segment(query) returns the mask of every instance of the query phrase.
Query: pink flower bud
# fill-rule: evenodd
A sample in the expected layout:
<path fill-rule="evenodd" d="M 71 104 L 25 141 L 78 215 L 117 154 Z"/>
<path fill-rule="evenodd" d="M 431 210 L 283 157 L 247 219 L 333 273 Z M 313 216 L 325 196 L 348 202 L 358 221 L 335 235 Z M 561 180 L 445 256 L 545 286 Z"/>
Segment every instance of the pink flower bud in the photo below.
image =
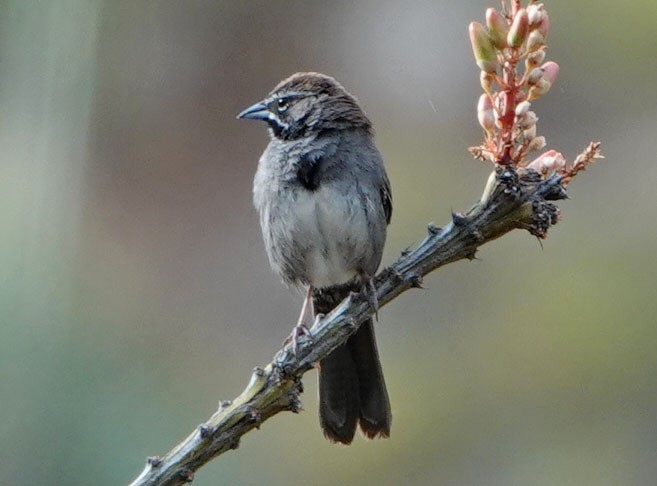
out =
<path fill-rule="evenodd" d="M 560 68 L 558 64 L 552 61 L 548 61 L 540 67 L 543 73 L 542 77 L 551 84 L 554 84 L 558 76 Z"/>
<path fill-rule="evenodd" d="M 527 52 L 533 52 L 542 47 L 545 46 L 545 40 L 542 35 L 536 29 L 530 32 L 527 42 Z"/>
<path fill-rule="evenodd" d="M 494 8 L 488 8 L 486 12 L 486 24 L 488 29 L 488 33 L 494 46 L 498 49 L 501 50 L 507 47 L 506 38 L 508 31 L 508 27 L 506 23 Z"/>
<path fill-rule="evenodd" d="M 518 118 L 519 117 L 527 113 L 528 112 L 530 107 L 531 107 L 531 103 L 528 101 L 524 101 L 522 102 L 517 104 L 515 110 L 515 114 Z"/>
<path fill-rule="evenodd" d="M 519 47 L 526 41 L 529 31 L 529 21 L 526 8 L 518 10 L 515 16 L 507 36 L 507 43 L 512 47 Z"/>
<path fill-rule="evenodd" d="M 495 80 L 495 76 L 492 74 L 484 71 L 480 71 L 480 82 L 481 86 L 485 93 L 491 94 L 493 88 L 493 84 Z"/>
<path fill-rule="evenodd" d="M 543 4 L 532 4 L 527 7 L 527 10 L 530 27 L 534 27 L 538 25 L 542 20 L 545 13 L 544 9 Z"/>
<path fill-rule="evenodd" d="M 540 65 L 543 61 L 545 57 L 545 51 L 542 49 L 531 53 L 527 57 L 525 63 L 526 69 L 529 70 Z"/>
<path fill-rule="evenodd" d="M 550 25 L 549 17 L 546 11 L 544 11 L 541 19 L 537 26 L 537 31 L 545 38 L 543 39 L 547 39 L 549 31 Z"/>
<path fill-rule="evenodd" d="M 523 129 L 527 129 L 531 127 L 536 125 L 538 118 L 534 111 L 528 111 L 523 114 L 519 116 L 517 121 L 519 128 Z"/>
<path fill-rule="evenodd" d="M 488 133 L 492 132 L 495 126 L 495 114 L 493 108 L 492 102 L 488 94 L 482 94 L 479 99 L 477 110 L 478 121 L 484 130 Z"/>
<path fill-rule="evenodd" d="M 472 21 L 469 26 L 469 34 L 474 55 L 477 64 L 480 69 L 485 72 L 492 73 L 496 71 L 498 63 L 497 55 L 490 38 L 484 28 L 480 23 Z"/>
<path fill-rule="evenodd" d="M 528 100 L 532 101 L 538 98 L 544 94 L 548 92 L 551 87 L 551 83 L 541 77 L 536 84 L 529 89 L 528 96 Z"/>
<path fill-rule="evenodd" d="M 542 136 L 538 136 L 538 137 L 532 139 L 528 146 L 527 147 L 527 153 L 538 150 L 540 150 L 545 147 L 546 143 L 546 139 Z"/>
<path fill-rule="evenodd" d="M 523 135 L 524 139 L 530 141 L 536 137 L 536 129 L 537 131 L 536 125 L 532 125 L 532 126 L 523 131 Z"/>
<path fill-rule="evenodd" d="M 562 154 L 554 150 L 549 150 L 538 157 L 527 166 L 528 169 L 532 169 L 546 176 L 546 175 L 563 170 L 566 165 L 566 161 Z"/>
<path fill-rule="evenodd" d="M 543 76 L 543 70 L 539 67 L 533 69 L 528 73 L 527 77 L 527 81 L 526 81 L 528 85 L 532 86 L 538 83 L 539 81 Z"/>

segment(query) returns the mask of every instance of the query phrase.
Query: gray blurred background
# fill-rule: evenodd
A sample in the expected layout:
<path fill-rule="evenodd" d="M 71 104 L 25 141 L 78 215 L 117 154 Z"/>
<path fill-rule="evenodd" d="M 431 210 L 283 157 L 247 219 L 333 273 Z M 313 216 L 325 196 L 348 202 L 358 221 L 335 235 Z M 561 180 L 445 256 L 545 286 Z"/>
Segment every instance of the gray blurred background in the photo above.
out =
<path fill-rule="evenodd" d="M 467 210 L 480 194 L 491 167 L 471 159 L 465 149 L 482 139 L 474 111 L 480 90 L 466 26 L 496 2 L 394 1 L 329 2 L 311 1 L 56 1 L 0 0 L 0 484 L 114 485 L 127 483 L 140 472 L 148 455 L 165 453 L 214 411 L 218 401 L 240 394 L 254 366 L 266 364 L 289 333 L 302 297 L 281 285 L 267 264 L 251 199 L 251 180 L 268 135 L 263 125 L 234 119 L 237 112 L 262 98 L 281 78 L 301 69 L 331 73 L 359 98 L 375 125 L 393 187 L 395 206 L 384 263 L 424 236 L 426 223 L 447 223 L 450 210 Z M 482 248 L 479 261 L 452 264 L 426 279 L 426 290 L 409 292 L 382 310 L 376 330 L 394 412 L 392 437 L 382 442 L 359 439 L 348 449 L 324 441 L 316 417 L 316 377 L 308 373 L 302 415 L 281 414 L 245 437 L 240 447 L 199 471 L 193 484 L 264 484 L 649 485 L 657 478 L 657 267 L 656 257 L 657 171 L 653 147 L 657 128 L 657 70 L 655 62 L 657 4 L 653 1 L 545 1 L 552 20 L 548 57 L 559 62 L 562 74 L 551 92 L 534 105 L 549 146 L 571 158 L 591 140 L 601 138 L 606 158 L 570 184 L 571 199 L 561 204 L 563 218 L 542 246 L 527 233 L 516 232 Z"/>

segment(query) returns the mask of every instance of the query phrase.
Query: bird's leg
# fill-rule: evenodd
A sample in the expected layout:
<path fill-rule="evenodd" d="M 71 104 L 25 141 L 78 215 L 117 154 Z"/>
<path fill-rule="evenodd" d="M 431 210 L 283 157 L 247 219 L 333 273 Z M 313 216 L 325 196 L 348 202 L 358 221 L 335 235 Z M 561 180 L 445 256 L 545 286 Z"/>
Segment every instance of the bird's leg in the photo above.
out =
<path fill-rule="evenodd" d="M 313 287 L 309 286 L 304 300 L 298 320 L 290 336 L 286 339 L 285 343 L 286 345 L 292 342 L 294 355 L 297 355 L 299 340 L 304 336 L 310 336 L 309 329 L 307 325 L 308 322 L 313 322 L 314 309 L 313 306 L 312 297 Z"/>
<path fill-rule="evenodd" d="M 374 316 L 378 322 L 378 317 L 379 303 L 373 278 L 366 274 L 361 274 L 360 278 L 363 286 L 363 291 L 366 294 L 368 302 L 374 310 Z"/>

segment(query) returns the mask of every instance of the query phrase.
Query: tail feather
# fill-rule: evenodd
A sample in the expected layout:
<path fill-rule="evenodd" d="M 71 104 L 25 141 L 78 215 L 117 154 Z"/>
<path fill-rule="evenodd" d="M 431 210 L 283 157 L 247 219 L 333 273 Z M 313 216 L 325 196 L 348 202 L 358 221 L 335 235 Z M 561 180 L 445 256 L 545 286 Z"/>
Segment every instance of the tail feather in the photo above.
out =
<path fill-rule="evenodd" d="M 358 379 L 360 404 L 359 415 L 359 425 L 364 434 L 371 439 L 379 436 L 388 438 L 390 434 L 391 416 L 390 404 L 376 345 L 372 318 L 362 323 L 358 331 L 348 340 L 347 345 L 349 347 L 356 366 Z"/>
<path fill-rule="evenodd" d="M 319 364 L 319 406 L 320 424 L 326 437 L 332 441 L 348 444 L 352 442 L 358 424 L 365 436 L 371 439 L 377 437 L 388 437 L 390 433 L 391 415 L 389 400 L 376 345 L 372 320 L 368 319 L 360 327 L 357 332 L 348 339 L 346 343 L 336 349 Z M 314 303 L 316 312 L 327 313 L 346 295 L 344 291 L 332 295 L 324 291 L 314 294 Z"/>
<path fill-rule="evenodd" d="M 334 350 L 329 356 L 320 362 L 319 375 L 319 410 L 320 424 L 326 437 L 333 441 L 348 444 L 352 442 L 355 432 L 359 416 L 359 385 L 356 365 L 353 361 L 350 351 L 345 344 Z"/>

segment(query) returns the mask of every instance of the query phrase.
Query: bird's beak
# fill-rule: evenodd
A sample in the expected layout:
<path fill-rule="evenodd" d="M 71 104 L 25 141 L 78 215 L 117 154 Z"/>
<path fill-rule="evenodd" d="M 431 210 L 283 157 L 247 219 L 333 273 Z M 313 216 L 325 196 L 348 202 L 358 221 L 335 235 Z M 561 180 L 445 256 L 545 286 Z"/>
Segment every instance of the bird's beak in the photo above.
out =
<path fill-rule="evenodd" d="M 247 119 L 266 120 L 270 118 L 270 113 L 268 108 L 263 102 L 259 102 L 246 109 L 237 115 L 237 119 Z"/>

